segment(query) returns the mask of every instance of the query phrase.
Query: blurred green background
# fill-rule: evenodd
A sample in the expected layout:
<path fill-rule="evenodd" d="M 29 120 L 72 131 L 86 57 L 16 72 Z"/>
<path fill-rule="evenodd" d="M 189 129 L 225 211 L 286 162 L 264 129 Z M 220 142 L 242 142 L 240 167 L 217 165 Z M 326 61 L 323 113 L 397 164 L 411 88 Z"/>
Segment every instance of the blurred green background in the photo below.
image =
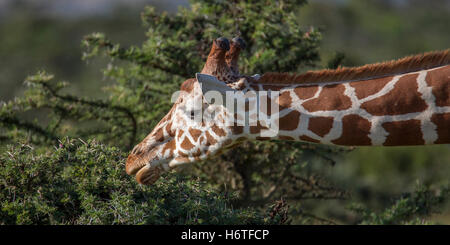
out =
<path fill-rule="evenodd" d="M 60 80 L 71 81 L 71 93 L 94 98 L 103 98 L 102 88 L 112 82 L 103 76 L 101 70 L 107 65 L 107 61 L 100 58 L 90 59 L 88 63 L 81 61 L 82 50 L 81 41 L 84 35 L 94 32 L 103 32 L 112 40 L 125 46 L 141 44 L 145 39 L 145 29 L 141 24 L 140 13 L 145 5 L 153 5 L 160 11 L 176 12 L 179 5 L 188 6 L 188 1 L 175 0 L 169 1 L 124 0 L 106 1 L 102 0 L 62 1 L 3 0 L 0 4 L 0 100 L 9 100 L 22 93 L 24 78 L 42 69 L 54 74 Z M 342 63 L 346 66 L 354 66 L 393 59 L 421 52 L 450 48 L 450 1 L 446 0 L 421 1 L 417 0 L 340 0 L 328 1 L 310 0 L 308 5 L 300 10 L 297 16 L 303 25 L 298 27 L 306 30 L 311 27 L 319 28 L 323 35 L 320 53 L 323 67 L 337 53 L 342 53 L 346 56 Z M 394 196 L 413 190 L 416 181 L 433 186 L 449 184 L 450 164 L 450 145 L 439 146 L 401 147 L 386 148 L 380 147 L 362 147 L 340 157 L 334 167 L 322 168 L 318 162 L 317 170 L 329 178 L 331 182 L 352 192 L 354 200 L 363 202 L 375 209 L 386 206 Z M 320 208 L 323 215 L 329 217 L 338 217 L 352 214 L 344 210 L 347 202 L 335 200 Z M 433 218 L 439 222 L 450 224 L 450 208 L 446 208 L 443 213 Z"/>

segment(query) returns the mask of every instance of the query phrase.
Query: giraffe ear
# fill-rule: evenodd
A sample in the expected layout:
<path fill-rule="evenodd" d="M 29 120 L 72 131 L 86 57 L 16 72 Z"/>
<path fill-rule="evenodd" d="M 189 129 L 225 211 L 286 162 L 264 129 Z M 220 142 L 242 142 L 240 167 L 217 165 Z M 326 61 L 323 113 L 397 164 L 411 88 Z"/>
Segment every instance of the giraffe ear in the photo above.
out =
<path fill-rule="evenodd" d="M 214 76 L 200 73 L 196 73 L 196 77 L 201 87 L 203 95 L 206 95 L 208 92 L 213 91 L 221 93 L 224 96 L 226 96 L 226 92 L 229 91 L 237 91 L 227 86 L 225 82 L 219 80 Z"/>

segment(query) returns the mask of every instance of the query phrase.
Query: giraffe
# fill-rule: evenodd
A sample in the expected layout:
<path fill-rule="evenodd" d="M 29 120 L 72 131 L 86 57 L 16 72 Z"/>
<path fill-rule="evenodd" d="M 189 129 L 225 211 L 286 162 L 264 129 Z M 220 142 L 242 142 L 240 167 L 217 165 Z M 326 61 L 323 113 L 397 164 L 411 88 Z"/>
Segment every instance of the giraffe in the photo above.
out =
<path fill-rule="evenodd" d="M 220 38 L 214 41 L 212 48 L 202 72 L 182 83 L 179 95 L 169 113 L 163 118 L 149 135 L 131 151 L 126 162 L 126 172 L 131 175 L 135 175 L 138 183 L 149 185 L 154 183 L 163 173 L 180 165 L 206 159 L 233 147 L 246 140 L 267 140 L 271 139 L 301 141 L 324 144 L 351 146 L 400 146 L 450 143 L 450 50 L 422 54 L 392 61 L 352 68 L 340 68 L 333 70 L 312 71 L 301 74 L 267 73 L 262 75 L 248 76 L 240 75 L 237 68 L 239 53 L 245 44 L 236 38 L 230 44 L 226 38 Z M 211 91 L 217 92 L 225 97 L 226 92 L 250 92 L 273 91 L 278 92 L 278 98 L 266 98 L 279 106 L 279 110 L 275 112 L 263 108 L 265 114 L 276 117 L 277 131 L 275 135 L 268 137 L 261 137 L 261 131 L 268 129 L 268 123 L 258 119 L 256 124 L 237 124 L 250 110 L 250 104 L 245 104 L 244 113 L 234 113 L 218 103 L 211 103 L 206 98 L 206 94 Z M 194 120 L 200 110 L 209 116 L 209 120 Z M 223 124 L 231 119 L 235 123 Z"/>

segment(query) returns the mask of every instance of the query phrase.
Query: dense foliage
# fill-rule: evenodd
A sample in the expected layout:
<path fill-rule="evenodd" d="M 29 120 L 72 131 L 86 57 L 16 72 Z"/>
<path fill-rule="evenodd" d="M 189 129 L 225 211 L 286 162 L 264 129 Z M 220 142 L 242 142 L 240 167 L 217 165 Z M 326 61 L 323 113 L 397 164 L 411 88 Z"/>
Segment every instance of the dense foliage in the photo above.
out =
<path fill-rule="evenodd" d="M 192 2 L 191 9 L 182 9 L 175 15 L 157 12 L 151 7 L 146 8 L 142 14 L 143 23 L 147 29 L 145 42 L 140 46 L 125 47 L 107 38 L 105 34 L 97 33 L 86 36 L 82 42 L 85 51 L 82 58 L 89 60 L 101 55 L 109 61 L 103 72 L 105 77 L 114 82 L 105 88 L 106 98 L 102 99 L 77 96 L 69 92 L 69 82 L 55 82 L 52 75 L 42 72 L 27 78 L 25 82 L 27 88 L 24 95 L 2 104 L 0 108 L 0 148 L 2 152 L 0 159 L 0 223 L 84 224 L 219 224 L 318 223 L 336 223 L 331 220 L 317 217 L 301 207 L 304 200 L 323 201 L 349 199 L 349 193 L 328 183 L 314 172 L 318 165 L 329 169 L 335 162 L 333 158 L 353 149 L 332 147 L 296 142 L 257 142 L 247 143 L 221 156 L 190 166 L 178 173 L 170 173 L 163 176 L 155 186 L 145 187 L 137 185 L 132 177 L 126 176 L 123 164 L 129 150 L 144 137 L 169 110 L 171 95 L 185 79 L 190 78 L 201 69 L 213 39 L 222 36 L 231 37 L 239 35 L 248 43 L 240 62 L 241 72 L 251 74 L 271 71 L 286 72 L 298 72 L 319 63 L 319 42 L 322 36 L 315 28 L 302 29 L 296 14 L 305 2 L 304 0 L 274 1 L 209 1 L 197 0 Z M 444 191 L 437 197 L 422 186 L 408 198 L 404 197 L 380 214 L 358 206 L 353 208 L 359 216 L 358 223 L 417 223 L 419 217 L 427 217 L 435 206 L 444 202 L 448 193 Z M 328 67 L 337 67 L 343 60 L 343 55 L 339 54 L 327 61 Z M 29 120 L 30 115 L 37 115 L 36 119 Z"/>
<path fill-rule="evenodd" d="M 94 141 L 70 140 L 65 138 L 54 148 L 38 155 L 31 145 L 21 144 L 8 148 L 0 157 L 0 208 L 0 224 L 267 224 L 276 223 L 281 220 L 278 214 L 265 217 L 249 209 L 234 209 L 229 206 L 230 196 L 216 192 L 204 183 L 174 174 L 167 174 L 164 181 L 150 187 L 139 185 L 123 172 L 125 154 L 117 148 L 104 146 Z"/>

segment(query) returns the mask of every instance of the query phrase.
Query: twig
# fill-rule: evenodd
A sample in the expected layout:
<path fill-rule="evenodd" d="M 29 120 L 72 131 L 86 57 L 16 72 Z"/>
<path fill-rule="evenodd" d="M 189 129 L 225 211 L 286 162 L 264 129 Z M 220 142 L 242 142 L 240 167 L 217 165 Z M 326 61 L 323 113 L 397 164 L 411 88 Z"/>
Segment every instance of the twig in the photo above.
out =
<path fill-rule="evenodd" d="M 79 103 L 102 108 L 106 108 L 115 110 L 120 111 L 126 114 L 131 121 L 132 125 L 132 135 L 130 139 L 129 148 L 130 149 L 132 148 L 136 137 L 137 131 L 137 122 L 132 112 L 126 108 L 121 106 L 111 105 L 108 104 L 102 101 L 90 101 L 86 100 L 76 97 L 68 95 L 61 95 L 57 94 L 55 90 L 49 85 L 45 83 L 41 83 L 53 96 L 62 100 Z"/>
<path fill-rule="evenodd" d="M 31 130 L 44 136 L 49 139 L 54 140 L 58 140 L 58 137 L 54 134 L 46 130 L 39 126 L 29 122 L 24 122 L 19 120 L 19 119 L 11 117 L 2 117 L 1 116 L 0 121 L 1 122 L 8 125 L 14 125 L 20 128 L 25 129 Z"/>

